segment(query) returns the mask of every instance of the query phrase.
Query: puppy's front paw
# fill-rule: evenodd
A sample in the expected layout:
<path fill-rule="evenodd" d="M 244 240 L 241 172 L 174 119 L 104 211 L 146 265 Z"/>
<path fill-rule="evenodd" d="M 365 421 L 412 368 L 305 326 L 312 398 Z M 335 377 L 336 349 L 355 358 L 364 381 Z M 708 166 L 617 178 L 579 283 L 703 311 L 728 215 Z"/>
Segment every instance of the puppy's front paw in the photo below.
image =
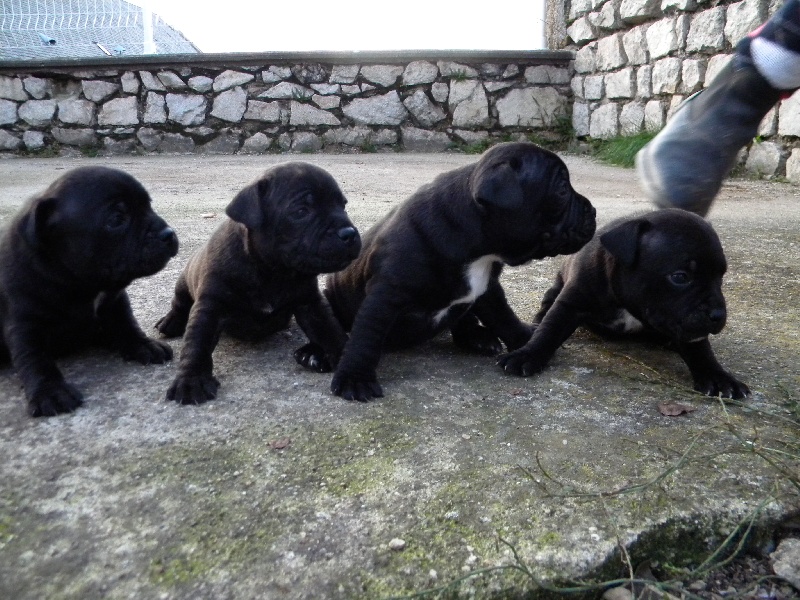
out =
<path fill-rule="evenodd" d="M 121 347 L 121 354 L 124 359 L 136 361 L 142 364 L 162 364 L 172 359 L 173 355 L 173 350 L 167 343 L 149 338 L 143 338 Z"/>
<path fill-rule="evenodd" d="M 354 400 L 365 402 L 373 398 L 383 397 L 383 391 L 375 376 L 367 377 L 344 373 L 337 371 L 332 378 L 331 387 L 331 391 L 336 395 L 348 400 Z"/>
<path fill-rule="evenodd" d="M 220 384 L 217 379 L 210 374 L 203 374 L 199 375 L 180 375 L 174 380 L 166 394 L 167 400 L 171 400 L 184 405 L 192 404 L 197 405 L 204 403 L 215 398 Z"/>
<path fill-rule="evenodd" d="M 538 327 L 538 323 L 533 323 L 535 324 L 522 326 L 513 337 L 505 340 L 508 352 L 514 351 L 522 347 L 528 343 Z"/>
<path fill-rule="evenodd" d="M 313 342 L 309 343 L 295 350 L 293 354 L 297 363 L 307 369 L 321 373 L 332 371 L 332 366 L 327 357 L 325 352 L 321 346 Z"/>
<path fill-rule="evenodd" d="M 188 320 L 188 313 L 185 315 L 176 313 L 176 310 L 171 310 L 155 324 L 155 328 L 164 336 L 170 338 L 182 336 L 185 331 Z"/>
<path fill-rule="evenodd" d="M 513 352 L 505 354 L 499 357 L 497 363 L 507 373 L 519 376 L 529 376 L 533 374 L 541 372 L 545 367 L 548 361 L 538 356 L 534 353 L 524 350 L 517 350 Z"/>
<path fill-rule="evenodd" d="M 747 385 L 739 381 L 729 373 L 725 371 L 719 371 L 701 374 L 696 374 L 694 378 L 694 389 L 699 392 L 707 396 L 720 397 L 734 399 L 741 399 L 749 396 L 751 392 Z"/>
<path fill-rule="evenodd" d="M 44 383 L 38 387 L 28 400 L 28 412 L 33 417 L 43 417 L 54 416 L 58 414 L 72 412 L 83 404 L 82 395 L 74 386 L 62 381 Z"/>

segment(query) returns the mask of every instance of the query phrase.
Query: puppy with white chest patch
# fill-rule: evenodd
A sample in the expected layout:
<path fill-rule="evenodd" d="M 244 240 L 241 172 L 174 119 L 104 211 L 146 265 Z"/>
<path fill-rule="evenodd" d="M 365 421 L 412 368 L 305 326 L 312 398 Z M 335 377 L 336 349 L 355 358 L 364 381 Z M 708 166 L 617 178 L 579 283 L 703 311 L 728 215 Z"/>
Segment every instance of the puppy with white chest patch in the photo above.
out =
<path fill-rule="evenodd" d="M 530 338 L 531 327 L 520 321 L 509 306 L 498 278 L 504 265 L 521 265 L 534 259 L 574 252 L 590 240 L 595 228 L 595 212 L 589 201 L 571 188 L 567 168 L 558 156 L 531 143 L 506 143 L 491 148 L 475 163 L 440 175 L 384 217 L 364 235 L 362 254 L 346 269 L 327 278 L 326 294 L 338 319 L 351 334 L 330 387 L 337 396 L 363 401 L 384 395 L 375 371 L 384 349 L 413 346 L 449 329 L 457 346 L 490 356 L 522 345 Z"/>
<path fill-rule="evenodd" d="M 672 343 L 691 371 L 695 389 L 703 394 L 738 399 L 749 395 L 749 388 L 720 366 L 707 339 L 722 330 L 726 321 L 726 305 L 722 290 L 722 280 L 728 266 L 719 239 L 709 223 L 692 213 L 677 209 L 667 209 L 632 218 L 616 221 L 603 228 L 594 239 L 576 254 L 566 259 L 553 285 L 544 296 L 541 309 L 534 319 L 535 331 L 526 345 L 500 358 L 499 363 L 507 373 L 526 376 L 541 371 L 561 344 L 582 324 L 602 334 L 622 335 L 641 333 Z"/>

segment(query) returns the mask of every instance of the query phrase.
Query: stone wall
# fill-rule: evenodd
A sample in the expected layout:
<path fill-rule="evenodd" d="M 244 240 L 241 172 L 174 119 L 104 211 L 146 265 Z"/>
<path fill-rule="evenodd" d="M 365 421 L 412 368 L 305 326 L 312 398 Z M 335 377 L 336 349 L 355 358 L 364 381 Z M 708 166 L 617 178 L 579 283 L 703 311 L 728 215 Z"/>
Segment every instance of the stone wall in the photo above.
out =
<path fill-rule="evenodd" d="M 749 32 L 757 27 L 782 4 L 780 0 L 745 0 L 737 2 L 702 0 L 564 0 L 568 41 L 576 51 L 572 89 L 574 94 L 573 125 L 576 136 L 602 139 L 658 130 L 684 98 L 707 86 L 729 59 L 736 44 Z M 781 102 L 761 123 L 758 140 L 742 152 L 741 158 L 748 170 L 767 176 L 786 176 L 794 182 L 800 182 L 800 149 L 796 149 L 800 132 L 800 94 Z"/>
<path fill-rule="evenodd" d="M 388 148 L 410 151 L 439 151 L 449 147 L 547 133 L 569 119 L 572 52 L 525 52 L 426 53 L 362 53 L 303 55 L 203 55 L 196 57 L 127 57 L 98 62 L 0 64 L 0 151 L 7 153 L 83 153 L 120 154 L 156 152 L 257 153 L 270 151 L 369 150 Z"/>

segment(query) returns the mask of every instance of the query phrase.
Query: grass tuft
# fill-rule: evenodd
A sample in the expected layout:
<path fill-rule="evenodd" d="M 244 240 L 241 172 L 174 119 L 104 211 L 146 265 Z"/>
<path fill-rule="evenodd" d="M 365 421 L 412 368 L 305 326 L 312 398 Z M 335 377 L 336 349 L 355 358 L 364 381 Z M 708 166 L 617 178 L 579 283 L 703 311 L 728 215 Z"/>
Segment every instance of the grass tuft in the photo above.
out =
<path fill-rule="evenodd" d="M 631 136 L 614 138 L 606 140 L 598 140 L 594 142 L 594 155 L 599 159 L 614 165 L 630 168 L 634 166 L 634 159 L 639 150 L 655 137 L 656 133 L 652 132 L 647 132 Z"/>

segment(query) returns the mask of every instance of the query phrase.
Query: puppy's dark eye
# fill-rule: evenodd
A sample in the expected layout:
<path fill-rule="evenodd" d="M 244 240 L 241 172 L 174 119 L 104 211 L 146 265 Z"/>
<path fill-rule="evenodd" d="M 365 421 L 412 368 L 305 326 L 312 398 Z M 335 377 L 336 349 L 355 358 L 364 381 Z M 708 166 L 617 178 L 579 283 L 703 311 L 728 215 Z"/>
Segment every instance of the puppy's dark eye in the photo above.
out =
<path fill-rule="evenodd" d="M 129 222 L 129 215 L 124 205 L 116 205 L 107 216 L 105 224 L 106 228 L 113 230 L 123 227 Z"/>
<path fill-rule="evenodd" d="M 297 220 L 305 219 L 312 211 L 311 210 L 314 200 L 312 193 L 306 193 L 306 194 L 293 203 L 293 205 L 289 214 L 290 218 Z"/>
<path fill-rule="evenodd" d="M 305 218 L 311 212 L 309 207 L 305 206 L 301 206 L 294 209 L 291 214 L 292 218 L 297 220 Z"/>
<path fill-rule="evenodd" d="M 679 286 L 683 286 L 688 285 L 691 281 L 691 277 L 687 272 L 683 271 L 677 271 L 672 273 L 668 277 L 669 281 L 674 285 Z"/>

